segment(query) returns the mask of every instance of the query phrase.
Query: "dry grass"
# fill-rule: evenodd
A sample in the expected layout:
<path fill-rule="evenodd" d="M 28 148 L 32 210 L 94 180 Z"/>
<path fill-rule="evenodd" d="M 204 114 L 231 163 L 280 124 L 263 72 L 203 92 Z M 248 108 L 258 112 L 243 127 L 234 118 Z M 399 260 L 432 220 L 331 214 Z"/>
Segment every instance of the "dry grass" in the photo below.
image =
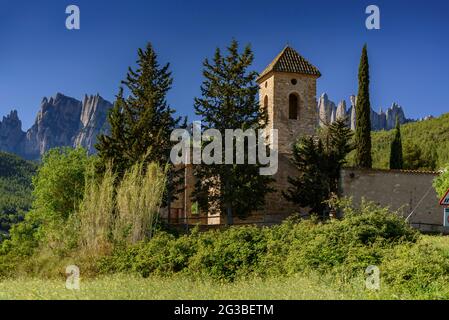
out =
<path fill-rule="evenodd" d="M 126 172 L 118 185 L 115 176 L 109 166 L 101 180 L 92 176 L 86 184 L 85 194 L 77 216 L 79 224 L 79 236 L 80 248 L 84 254 L 97 256 L 109 252 L 114 241 L 132 244 L 152 236 L 154 228 L 158 218 L 166 180 L 166 171 L 162 170 L 157 164 L 151 163 L 146 166 L 140 162 Z"/>
<path fill-rule="evenodd" d="M 137 164 L 130 169 L 124 176 L 117 190 L 117 214 L 114 231 L 115 238 L 119 240 L 125 240 L 128 244 L 133 244 L 147 238 L 151 238 L 158 218 L 161 203 L 166 181 L 166 172 L 155 163 L 151 163 L 146 167 L 141 164 Z"/>
<path fill-rule="evenodd" d="M 113 174 L 111 168 L 108 168 L 100 181 L 92 177 L 86 184 L 85 194 L 78 215 L 80 226 L 80 239 L 81 249 L 87 252 L 99 253 L 109 249 L 110 245 L 110 232 L 113 224 L 115 204 L 114 193 L 115 176 Z"/>

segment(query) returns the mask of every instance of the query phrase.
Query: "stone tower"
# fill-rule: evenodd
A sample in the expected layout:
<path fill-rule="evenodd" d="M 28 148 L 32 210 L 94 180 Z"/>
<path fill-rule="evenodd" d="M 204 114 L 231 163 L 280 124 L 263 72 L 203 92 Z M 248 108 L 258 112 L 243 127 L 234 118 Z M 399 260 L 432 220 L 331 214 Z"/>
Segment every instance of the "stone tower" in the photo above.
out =
<path fill-rule="evenodd" d="M 288 177 L 297 175 L 296 169 L 291 162 L 292 146 L 301 135 L 314 135 L 318 125 L 316 91 L 316 83 L 321 74 L 318 69 L 311 64 L 293 49 L 287 45 L 282 51 L 261 74 L 257 81 L 260 87 L 259 96 L 262 108 L 266 108 L 268 112 L 268 129 L 278 129 L 278 147 L 279 151 L 278 164 L 278 172 L 274 177 L 275 181 L 272 186 L 277 191 L 267 195 L 264 213 L 266 222 L 276 222 L 295 212 L 300 212 L 300 208 L 296 207 L 284 199 L 281 192 L 289 188 Z"/>
<path fill-rule="evenodd" d="M 279 153 L 291 153 L 292 145 L 301 134 L 311 135 L 315 133 L 318 117 L 316 108 L 317 104 L 316 99 L 316 81 L 321 75 L 318 69 L 311 64 L 295 51 L 292 47 L 287 46 L 282 51 L 269 65 L 261 74 L 257 81 L 260 87 L 259 96 L 263 108 L 268 109 L 269 121 L 269 128 L 278 129 L 279 145 Z"/>

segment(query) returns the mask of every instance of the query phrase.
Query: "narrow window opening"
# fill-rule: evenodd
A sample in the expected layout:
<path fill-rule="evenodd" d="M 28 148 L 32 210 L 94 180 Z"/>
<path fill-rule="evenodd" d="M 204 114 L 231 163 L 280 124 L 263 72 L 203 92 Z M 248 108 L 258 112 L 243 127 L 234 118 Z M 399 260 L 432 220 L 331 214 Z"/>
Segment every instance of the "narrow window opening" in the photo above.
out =
<path fill-rule="evenodd" d="M 289 97 L 289 119 L 298 119 L 299 101 L 298 97 L 297 95 L 292 93 Z"/>

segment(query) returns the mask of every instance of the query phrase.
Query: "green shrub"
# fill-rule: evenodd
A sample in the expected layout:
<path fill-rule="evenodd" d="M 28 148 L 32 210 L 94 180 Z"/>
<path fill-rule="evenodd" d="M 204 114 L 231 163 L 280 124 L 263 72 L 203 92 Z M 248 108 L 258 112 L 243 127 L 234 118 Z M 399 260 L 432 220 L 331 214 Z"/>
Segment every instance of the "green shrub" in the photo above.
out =
<path fill-rule="evenodd" d="M 194 232 L 190 234 L 177 237 L 165 232 L 159 232 L 149 241 L 127 248 L 118 248 L 112 255 L 101 260 L 100 269 L 105 272 L 112 272 L 135 271 L 146 277 L 151 274 L 165 276 L 180 272 L 195 276 L 207 276 L 215 279 L 226 280 L 233 280 L 237 277 L 248 275 L 256 271 L 260 260 L 266 250 L 265 232 L 256 227 L 240 227 L 238 228 L 231 228 L 225 231 L 211 231 L 203 233 Z"/>
<path fill-rule="evenodd" d="M 218 231 L 212 231 L 200 235 L 198 241 L 198 248 L 196 254 L 190 259 L 189 271 L 192 273 L 197 273 L 221 280 L 234 280 L 236 277 L 248 275 L 258 270 L 258 266 L 267 249 L 266 229 L 261 229 L 250 225 L 245 227 L 234 227 L 222 232 Z"/>
<path fill-rule="evenodd" d="M 372 264 L 379 264 L 382 260 L 385 250 L 396 244 L 414 242 L 418 239 L 418 233 L 407 224 L 403 218 L 385 208 L 381 208 L 371 203 L 363 202 L 359 208 L 347 206 L 343 201 L 338 204 L 345 215 L 345 219 L 322 222 L 314 219 L 297 223 L 287 223 L 276 229 L 280 234 L 270 239 L 268 246 L 273 252 L 268 251 L 269 261 L 278 266 L 281 261 L 285 258 L 285 266 L 279 270 L 289 273 L 293 273 L 310 270 L 328 271 L 335 268 L 353 274 Z M 288 242 L 287 250 L 281 248 L 286 241 Z M 282 252 L 281 256 L 276 257 L 276 252 Z"/>
<path fill-rule="evenodd" d="M 402 244 L 395 247 L 386 255 L 380 268 L 382 279 L 396 290 L 413 294 L 418 294 L 425 293 L 430 294 L 433 292 L 445 292 L 445 299 L 449 298 L 449 289 L 446 288 L 449 281 L 449 257 L 438 248 L 429 243 L 424 243 L 421 241 L 416 244 Z"/>
<path fill-rule="evenodd" d="M 81 148 L 76 149 L 68 148 L 57 148 L 51 150 L 44 155 L 36 176 L 33 177 L 33 195 L 34 199 L 31 210 L 25 217 L 24 221 L 14 226 L 10 232 L 10 242 L 9 246 L 17 255 L 31 255 L 37 247 L 43 244 L 63 254 L 68 247 L 73 247 L 76 235 L 70 228 L 74 222 L 72 216 L 79 206 L 83 197 L 86 169 L 90 160 L 85 150 Z"/>
<path fill-rule="evenodd" d="M 159 274 L 166 275 L 171 273 L 169 254 L 170 247 L 176 239 L 174 236 L 164 232 L 160 232 L 153 237 L 150 241 L 141 242 L 137 244 L 129 246 L 120 246 L 116 247 L 111 255 L 103 258 L 99 262 L 99 269 L 103 272 L 111 273 L 120 272 L 128 272 L 133 271 L 138 272 L 145 277 L 151 274 Z"/>
<path fill-rule="evenodd" d="M 433 184 L 434 187 L 439 197 L 443 197 L 449 188 L 449 166 L 446 166 L 441 174 L 434 179 Z"/>
<path fill-rule="evenodd" d="M 25 269 L 52 272 L 62 265 L 60 261 L 80 261 L 90 268 L 101 257 L 109 254 L 114 246 L 126 246 L 151 237 L 155 228 L 162 199 L 165 182 L 165 171 L 155 164 L 143 165 L 138 163 L 126 173 L 119 183 L 110 169 L 100 176 L 94 170 L 97 157 L 88 157 L 85 150 L 64 148 L 50 150 L 45 156 L 36 176 L 33 180 L 35 199 L 31 210 L 26 216 L 24 221 L 13 226 L 11 230 L 9 239 L 0 244 L 0 253 L 15 262 L 11 265 L 5 258 L 0 259 L 0 274 L 13 269 L 10 265 Z M 132 267 L 138 271 L 147 272 L 136 263 Z M 138 262 L 143 265 L 146 263 L 143 257 Z M 141 257 L 146 251 L 142 251 Z"/>
<path fill-rule="evenodd" d="M 86 175 L 86 170 L 89 160 L 86 150 L 81 148 L 74 149 L 70 148 L 56 148 L 50 150 L 43 156 L 42 163 L 38 170 L 37 176 L 33 178 L 33 183 L 34 189 L 33 194 L 35 198 L 33 205 L 33 210 L 38 211 L 41 216 L 45 219 L 51 220 L 56 219 L 66 219 L 74 212 L 78 209 L 80 203 L 83 198 Z"/>
<path fill-rule="evenodd" d="M 195 277 L 199 276 L 232 282 L 238 278 L 253 276 L 274 276 L 316 270 L 323 272 L 342 272 L 351 276 L 364 271 L 368 265 L 379 265 L 390 248 L 403 243 L 415 243 L 419 234 L 406 224 L 402 218 L 384 209 L 364 202 L 360 209 L 344 209 L 348 215 L 341 220 L 323 222 L 316 219 L 302 220 L 292 217 L 279 226 L 260 228 L 254 226 L 232 227 L 221 231 L 217 230 L 201 233 L 197 231 L 179 237 L 160 231 L 150 240 L 128 248 L 124 247 L 115 250 L 113 255 L 102 260 L 100 269 L 106 272 L 128 271 L 138 272 L 144 276 L 154 275 L 170 275 L 181 272 Z"/>

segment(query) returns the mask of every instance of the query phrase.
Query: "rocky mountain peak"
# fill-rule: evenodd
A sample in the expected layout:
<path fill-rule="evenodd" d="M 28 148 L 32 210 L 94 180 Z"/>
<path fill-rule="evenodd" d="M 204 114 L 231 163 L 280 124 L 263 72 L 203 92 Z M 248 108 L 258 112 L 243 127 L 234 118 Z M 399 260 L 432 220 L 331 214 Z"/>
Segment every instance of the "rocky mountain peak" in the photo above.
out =
<path fill-rule="evenodd" d="M 355 129 L 356 107 L 355 109 L 357 98 L 355 95 L 351 95 L 349 99 L 351 106 L 347 111 L 346 108 L 346 100 L 341 100 L 337 107 L 329 98 L 327 94 L 323 92 L 318 102 L 319 125 L 324 126 L 332 123 L 337 119 L 346 117 L 348 120 L 348 126 L 353 130 Z M 387 108 L 385 112 L 380 108 L 379 114 L 372 109 L 371 110 L 371 120 L 372 130 L 389 130 L 395 127 L 397 116 L 401 124 L 414 121 L 406 118 L 403 108 L 397 103 L 393 103 L 391 107 Z"/>
<path fill-rule="evenodd" d="M 0 150 L 7 150 L 13 148 L 17 145 L 21 144 L 26 134 L 22 130 L 22 124 L 18 116 L 17 110 L 12 110 L 8 115 L 3 117 L 3 118 L 0 122 Z"/>
<path fill-rule="evenodd" d="M 111 103 L 105 100 L 98 94 L 84 97 L 83 102 L 71 97 L 70 97 L 58 92 L 55 96 L 49 98 L 43 97 L 34 125 L 26 132 L 22 132 L 21 123 L 17 115 L 17 111 L 13 111 L 0 122 L 0 150 L 18 154 L 28 159 L 37 159 L 50 149 L 55 147 L 66 146 L 82 146 L 92 153 L 96 152 L 94 146 L 96 142 L 97 135 L 108 130 L 107 121 L 106 121 L 108 110 L 112 107 Z"/>
<path fill-rule="evenodd" d="M 0 126 L 3 122 L 3 124 L 10 123 L 17 123 L 17 122 L 21 124 L 21 122 L 18 116 L 18 114 L 17 110 L 12 110 L 8 115 L 4 116 L 2 121 L 0 121 Z"/>

